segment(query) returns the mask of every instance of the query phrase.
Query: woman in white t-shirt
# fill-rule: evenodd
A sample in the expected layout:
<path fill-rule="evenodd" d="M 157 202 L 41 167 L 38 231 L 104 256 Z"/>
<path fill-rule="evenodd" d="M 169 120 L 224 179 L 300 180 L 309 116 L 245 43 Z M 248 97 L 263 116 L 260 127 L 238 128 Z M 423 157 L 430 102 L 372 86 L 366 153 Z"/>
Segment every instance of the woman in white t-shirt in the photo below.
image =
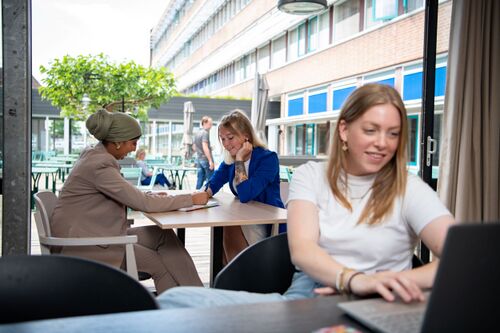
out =
<path fill-rule="evenodd" d="M 440 256 L 448 228 L 455 220 L 430 187 L 417 177 L 407 174 L 406 147 L 408 134 L 406 110 L 398 92 L 390 86 L 378 84 L 367 84 L 355 90 L 348 98 L 342 108 L 334 134 L 329 161 L 324 163 L 310 162 L 296 169 L 291 184 L 287 203 L 288 215 L 288 238 L 292 261 L 300 271 L 295 274 L 291 286 L 285 294 L 261 294 L 185 287 L 170 289 L 159 298 L 162 307 L 192 307 L 296 299 L 336 293 L 352 293 L 360 296 L 377 293 L 390 302 L 397 296 L 407 302 L 423 300 L 422 289 L 432 287 L 438 260 L 412 270 L 411 263 L 412 255 L 419 238 L 431 250 L 436 258 Z"/>

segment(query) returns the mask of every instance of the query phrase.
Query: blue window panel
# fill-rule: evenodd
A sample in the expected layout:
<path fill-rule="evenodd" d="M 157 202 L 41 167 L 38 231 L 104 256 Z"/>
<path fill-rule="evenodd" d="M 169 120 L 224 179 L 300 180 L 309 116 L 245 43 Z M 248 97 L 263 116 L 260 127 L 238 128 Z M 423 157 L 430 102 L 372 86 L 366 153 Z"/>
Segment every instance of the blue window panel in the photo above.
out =
<path fill-rule="evenodd" d="M 390 79 L 379 80 L 381 81 L 376 81 L 376 83 L 387 85 L 392 86 L 390 87 L 394 87 L 395 81 L 395 79 L 393 78 L 388 78 Z"/>
<path fill-rule="evenodd" d="M 354 86 L 345 88 L 341 89 L 335 90 L 333 92 L 333 101 L 332 106 L 333 104 L 333 110 L 339 110 L 347 97 L 357 88 Z"/>
<path fill-rule="evenodd" d="M 302 115 L 303 113 L 303 98 L 302 97 L 300 98 L 288 100 L 288 116 Z"/>
<path fill-rule="evenodd" d="M 403 100 L 407 100 L 422 99 L 422 72 L 416 72 L 408 75 L 404 75 L 403 90 Z"/>
<path fill-rule="evenodd" d="M 325 112 L 327 107 L 326 105 L 327 103 L 327 94 L 326 92 L 318 94 L 312 95 L 308 97 L 309 107 L 308 113 L 312 113 Z"/>
<path fill-rule="evenodd" d="M 446 82 L 446 67 L 438 67 L 440 68 L 436 68 L 435 81 L 435 96 L 444 96 L 445 92 Z"/>

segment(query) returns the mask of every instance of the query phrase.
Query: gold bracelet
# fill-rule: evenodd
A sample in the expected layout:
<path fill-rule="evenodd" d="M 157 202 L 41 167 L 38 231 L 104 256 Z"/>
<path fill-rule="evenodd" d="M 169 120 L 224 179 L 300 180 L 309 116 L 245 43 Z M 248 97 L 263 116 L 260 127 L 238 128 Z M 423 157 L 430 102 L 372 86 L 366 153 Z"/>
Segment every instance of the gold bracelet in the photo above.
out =
<path fill-rule="evenodd" d="M 339 290 L 338 290 L 340 294 L 343 294 L 347 292 L 346 288 L 345 279 L 346 275 L 350 272 L 354 271 L 353 269 L 345 267 L 343 267 L 341 273 L 340 271 L 339 280 Z"/>

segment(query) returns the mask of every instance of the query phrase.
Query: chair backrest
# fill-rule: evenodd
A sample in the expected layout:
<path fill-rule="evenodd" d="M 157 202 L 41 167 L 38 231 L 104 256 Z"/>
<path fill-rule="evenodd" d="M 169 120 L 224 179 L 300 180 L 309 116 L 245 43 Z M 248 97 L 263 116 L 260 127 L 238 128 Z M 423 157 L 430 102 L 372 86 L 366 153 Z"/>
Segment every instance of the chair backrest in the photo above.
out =
<path fill-rule="evenodd" d="M 142 169 L 137 167 L 121 167 L 120 172 L 125 179 L 130 183 L 133 185 L 140 185 L 141 177 L 142 173 Z"/>
<path fill-rule="evenodd" d="M 57 196 L 53 192 L 49 191 L 41 191 L 34 194 L 35 203 L 37 211 L 35 213 L 35 220 L 37 227 L 39 236 L 44 236 L 51 237 L 52 235 L 50 225 L 50 219 L 57 201 Z"/>
<path fill-rule="evenodd" d="M 0 323 L 16 322 L 74 316 L 157 309 L 158 307 L 155 299 L 141 284 L 119 269 L 97 262 L 80 258 L 59 255 L 43 256 L 13 256 L 0 257 Z"/>
<path fill-rule="evenodd" d="M 261 293 L 270 293 L 274 292 L 283 293 L 290 287 L 295 267 L 291 262 L 286 232 L 279 235 L 267 238 L 247 248 L 235 257 L 217 276 L 214 283 L 214 287 L 221 289 L 238 290 Z"/>
<path fill-rule="evenodd" d="M 136 187 L 142 190 L 152 190 L 154 187 L 156 181 L 157 175 L 159 171 L 157 170 L 160 169 L 156 166 L 154 166 L 152 172 L 151 180 L 149 184 L 150 185 L 142 185 L 141 182 L 140 177 Z"/>

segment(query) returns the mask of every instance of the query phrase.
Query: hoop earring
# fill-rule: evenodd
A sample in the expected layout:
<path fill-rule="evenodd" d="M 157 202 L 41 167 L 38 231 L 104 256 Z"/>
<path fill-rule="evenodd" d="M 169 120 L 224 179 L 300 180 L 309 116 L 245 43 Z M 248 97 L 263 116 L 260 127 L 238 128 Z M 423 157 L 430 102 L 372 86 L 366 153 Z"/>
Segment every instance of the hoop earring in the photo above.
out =
<path fill-rule="evenodd" d="M 346 141 L 342 141 L 342 150 L 345 152 L 349 151 L 348 150 L 347 142 Z"/>
<path fill-rule="evenodd" d="M 116 150 L 119 150 L 121 148 L 120 144 L 116 144 Z"/>

